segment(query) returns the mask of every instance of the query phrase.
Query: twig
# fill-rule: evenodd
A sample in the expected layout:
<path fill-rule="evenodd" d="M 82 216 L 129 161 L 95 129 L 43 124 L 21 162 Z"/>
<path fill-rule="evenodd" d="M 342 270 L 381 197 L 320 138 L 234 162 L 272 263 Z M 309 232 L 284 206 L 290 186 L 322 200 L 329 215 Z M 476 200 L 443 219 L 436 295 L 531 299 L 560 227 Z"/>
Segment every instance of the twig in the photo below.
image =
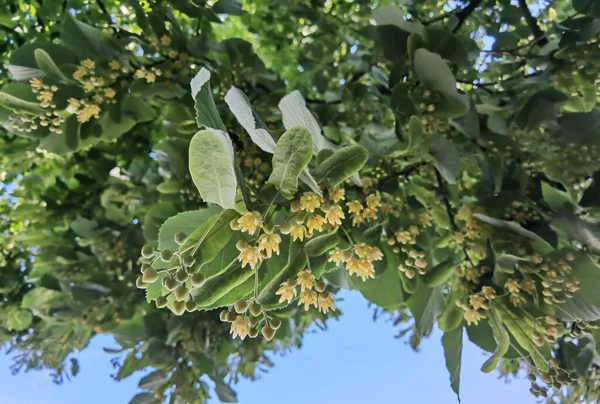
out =
<path fill-rule="evenodd" d="M 527 24 L 533 33 L 534 37 L 538 46 L 545 46 L 548 42 L 547 38 L 545 38 L 545 35 L 538 23 L 536 18 L 532 15 L 527 5 L 526 0 L 518 0 L 518 4 L 525 18 Z"/>
<path fill-rule="evenodd" d="M 457 19 L 458 17 L 458 22 L 456 26 L 453 30 L 453 32 L 457 32 L 463 24 L 480 4 L 482 3 L 482 0 L 471 0 L 468 5 L 456 13 Z"/>

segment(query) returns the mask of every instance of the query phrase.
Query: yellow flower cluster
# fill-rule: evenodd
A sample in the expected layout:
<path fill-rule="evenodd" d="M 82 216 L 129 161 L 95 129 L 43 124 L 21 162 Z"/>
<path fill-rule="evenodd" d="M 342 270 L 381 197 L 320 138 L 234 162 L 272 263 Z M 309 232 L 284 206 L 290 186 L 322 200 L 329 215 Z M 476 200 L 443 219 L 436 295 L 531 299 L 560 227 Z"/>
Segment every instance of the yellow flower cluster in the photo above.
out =
<path fill-rule="evenodd" d="M 63 131 L 61 127 L 64 121 L 64 119 L 56 108 L 57 106 L 54 102 L 54 95 L 59 89 L 57 86 L 44 84 L 42 80 L 38 78 L 30 79 L 30 83 L 32 91 L 37 94 L 37 98 L 40 102 L 40 107 L 48 109 L 42 116 L 38 117 L 40 126 L 44 127 L 48 127 L 49 131 L 58 134 L 62 134 Z M 21 120 L 24 125 L 15 125 L 17 129 L 29 132 L 38 128 L 34 117 L 27 119 L 22 117 Z"/>
<path fill-rule="evenodd" d="M 242 267 L 250 266 L 254 271 L 261 259 L 267 259 L 272 257 L 273 253 L 280 255 L 280 250 L 281 236 L 273 232 L 273 228 L 268 226 L 263 226 L 263 221 L 260 213 L 256 211 L 245 213 L 239 218 L 231 221 L 230 226 L 234 231 L 239 231 L 248 233 L 250 235 L 254 235 L 261 227 L 264 233 L 259 236 L 255 246 L 247 244 L 248 242 L 241 240 L 236 243 L 236 247 L 240 252 L 237 259 L 242 263 Z"/>
<path fill-rule="evenodd" d="M 260 254 L 257 246 L 251 246 L 245 241 L 239 241 L 236 243 L 236 247 L 240 252 L 238 256 L 238 260 L 242 263 L 242 269 L 248 265 L 250 266 L 253 271 L 257 266 L 260 260 Z"/>
<path fill-rule="evenodd" d="M 145 79 L 147 83 L 154 83 L 156 80 L 156 78 L 162 76 L 163 73 L 161 69 L 155 67 L 151 67 L 150 71 L 149 71 L 145 69 L 147 68 L 143 67 L 140 69 L 136 70 L 135 75 L 136 78 L 141 79 Z"/>
<path fill-rule="evenodd" d="M 241 340 L 244 340 L 248 335 L 250 331 L 251 326 L 250 321 L 248 317 L 238 315 L 232 323 L 230 331 L 230 334 L 232 334 L 232 338 L 235 338 L 239 336 Z"/>
<path fill-rule="evenodd" d="M 373 220 L 377 219 L 377 213 L 378 209 L 382 207 L 381 196 L 379 193 L 368 195 L 365 202 L 367 206 L 363 206 L 361 202 L 357 200 L 349 201 L 346 205 L 348 208 L 349 213 L 352 213 L 352 225 L 355 227 L 359 226 L 364 223 Z"/>
<path fill-rule="evenodd" d="M 461 231 L 455 234 L 455 239 L 458 245 L 462 246 L 466 240 L 473 242 L 482 238 L 485 233 L 485 228 L 484 224 L 473 217 L 473 213 L 483 213 L 486 211 L 481 207 L 475 207 L 470 204 L 464 204 L 458 211 L 456 215 L 456 219 L 464 222 L 464 226 L 461 227 Z"/>
<path fill-rule="evenodd" d="M 77 115 L 77 120 L 83 123 L 87 122 L 93 118 L 98 119 L 101 111 L 100 107 L 96 104 L 90 103 L 84 100 L 79 100 L 72 98 L 69 99 L 68 111 Z"/>
<path fill-rule="evenodd" d="M 300 293 L 298 305 L 304 305 L 304 309 L 307 310 L 312 306 L 319 309 L 322 313 L 326 313 L 331 310 L 335 310 L 335 297 L 330 293 L 324 290 L 326 285 L 320 281 L 315 285 L 316 278 L 312 273 L 305 271 L 300 271 L 295 279 L 291 279 L 282 283 L 275 294 L 280 296 L 279 303 L 286 302 L 291 303 L 297 294 L 296 286 L 300 286 Z"/>
<path fill-rule="evenodd" d="M 364 281 L 368 278 L 375 278 L 375 271 L 373 261 L 377 261 L 382 259 L 383 255 L 379 248 L 368 245 L 364 243 L 359 243 L 354 246 L 353 250 L 343 250 L 336 248 L 329 253 L 329 262 L 333 262 L 337 265 L 345 264 L 345 268 L 351 276 L 355 274 L 358 276 Z"/>
<path fill-rule="evenodd" d="M 487 317 L 486 312 L 489 308 L 489 304 L 496 296 L 494 289 L 488 286 L 483 286 L 480 292 L 472 294 L 466 300 L 458 299 L 455 303 L 456 305 L 465 311 L 464 317 L 468 325 L 475 324 L 477 325 L 481 319 L 485 319 Z"/>

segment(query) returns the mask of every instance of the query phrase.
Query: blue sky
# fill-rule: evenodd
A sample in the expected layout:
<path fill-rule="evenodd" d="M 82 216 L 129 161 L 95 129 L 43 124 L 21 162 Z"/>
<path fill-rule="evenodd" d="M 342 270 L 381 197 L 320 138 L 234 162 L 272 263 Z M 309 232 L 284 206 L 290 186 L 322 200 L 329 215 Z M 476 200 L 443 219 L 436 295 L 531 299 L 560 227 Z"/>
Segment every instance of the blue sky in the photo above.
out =
<path fill-rule="evenodd" d="M 304 347 L 283 357 L 274 356 L 275 368 L 255 382 L 243 381 L 236 386 L 240 404 L 273 404 L 340 403 L 349 404 L 378 403 L 456 403 L 455 395 L 450 388 L 440 340 L 442 334 L 436 331 L 429 339 L 422 341 L 420 353 L 414 353 L 405 341 L 392 338 L 398 330 L 390 323 L 372 321 L 372 311 L 358 292 L 343 292 L 344 300 L 339 305 L 344 314 L 339 321 L 330 322 L 330 330 L 309 335 L 305 338 Z M 127 403 L 137 390 L 137 383 L 142 374 L 138 373 L 119 383 L 109 377 L 114 371 L 110 363 L 110 356 L 102 351 L 103 346 L 115 346 L 109 337 L 97 337 L 87 349 L 77 355 L 80 360 L 81 372 L 75 379 L 60 386 L 53 385 L 49 375 L 43 372 L 33 372 L 12 376 L 8 368 L 10 361 L 6 355 L 0 355 L 0 404 L 84 404 Z M 480 403 L 484 393 L 486 404 L 502 404 L 513 402 L 521 404 L 536 403 L 529 391 L 529 383 L 523 379 L 506 383 L 498 378 L 498 373 L 482 374 L 479 369 L 488 355 L 467 341 L 463 354 L 461 396 L 463 404 Z M 211 404 L 220 402 L 214 398 Z"/>

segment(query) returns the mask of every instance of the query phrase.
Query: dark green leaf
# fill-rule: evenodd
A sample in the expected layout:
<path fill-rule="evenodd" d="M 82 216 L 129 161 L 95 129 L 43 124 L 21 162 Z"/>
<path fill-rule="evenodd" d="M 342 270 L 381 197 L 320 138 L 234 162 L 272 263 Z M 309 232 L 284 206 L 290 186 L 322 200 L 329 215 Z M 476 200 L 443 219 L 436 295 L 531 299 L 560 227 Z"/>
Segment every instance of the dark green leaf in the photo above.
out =
<path fill-rule="evenodd" d="M 330 157 L 321 163 L 316 172 L 315 177 L 319 184 L 326 184 L 332 187 L 337 185 L 359 171 L 367 161 L 368 157 L 368 152 L 364 147 L 357 145 L 353 145 L 344 147 L 337 151 Z"/>
<path fill-rule="evenodd" d="M 274 185 L 286 198 L 291 199 L 293 198 L 298 189 L 298 178 L 303 169 L 307 166 L 311 159 L 313 151 L 313 147 L 310 133 L 305 128 L 297 126 L 287 130 L 278 141 L 274 151 L 272 162 L 272 172 L 267 182 Z"/>
<path fill-rule="evenodd" d="M 460 377 L 462 356 L 463 336 L 463 327 L 459 327 L 452 331 L 444 333 L 442 340 L 442 344 L 444 348 L 447 369 L 450 374 L 450 382 L 452 389 L 456 394 L 459 401 L 460 401 Z"/>

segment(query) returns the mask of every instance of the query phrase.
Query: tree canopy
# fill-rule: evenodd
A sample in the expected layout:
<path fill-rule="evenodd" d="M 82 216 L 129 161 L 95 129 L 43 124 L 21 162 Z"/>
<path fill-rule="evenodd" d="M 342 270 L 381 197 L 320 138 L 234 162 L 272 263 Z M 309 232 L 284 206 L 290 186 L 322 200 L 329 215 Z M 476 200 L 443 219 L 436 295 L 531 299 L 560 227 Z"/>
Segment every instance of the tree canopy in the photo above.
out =
<path fill-rule="evenodd" d="M 14 372 L 49 368 L 58 383 L 80 371 L 74 351 L 83 349 L 95 334 L 111 334 L 121 348 L 107 351 L 117 366 L 116 381 L 149 367 L 156 371 L 142 378 L 132 403 L 204 403 L 210 396 L 235 403 L 234 383 L 273 366 L 272 355 L 302 346 L 303 333 L 338 316 L 334 298 L 341 289 L 355 289 L 394 321 L 414 348 L 439 327 L 452 388 L 459 398 L 462 344 L 472 343 L 490 353 L 481 370 L 516 376 L 521 369 L 528 373 L 532 394 L 550 402 L 598 401 L 600 394 L 600 110 L 597 105 L 600 73 L 600 2 L 596 0 L 549 1 L 283 0 L 277 2 L 226 0 L 8 0 L 0 6 L 2 65 L 0 72 L 0 339 L 14 359 Z M 212 391 L 200 378 L 206 375 L 217 385 Z"/>

